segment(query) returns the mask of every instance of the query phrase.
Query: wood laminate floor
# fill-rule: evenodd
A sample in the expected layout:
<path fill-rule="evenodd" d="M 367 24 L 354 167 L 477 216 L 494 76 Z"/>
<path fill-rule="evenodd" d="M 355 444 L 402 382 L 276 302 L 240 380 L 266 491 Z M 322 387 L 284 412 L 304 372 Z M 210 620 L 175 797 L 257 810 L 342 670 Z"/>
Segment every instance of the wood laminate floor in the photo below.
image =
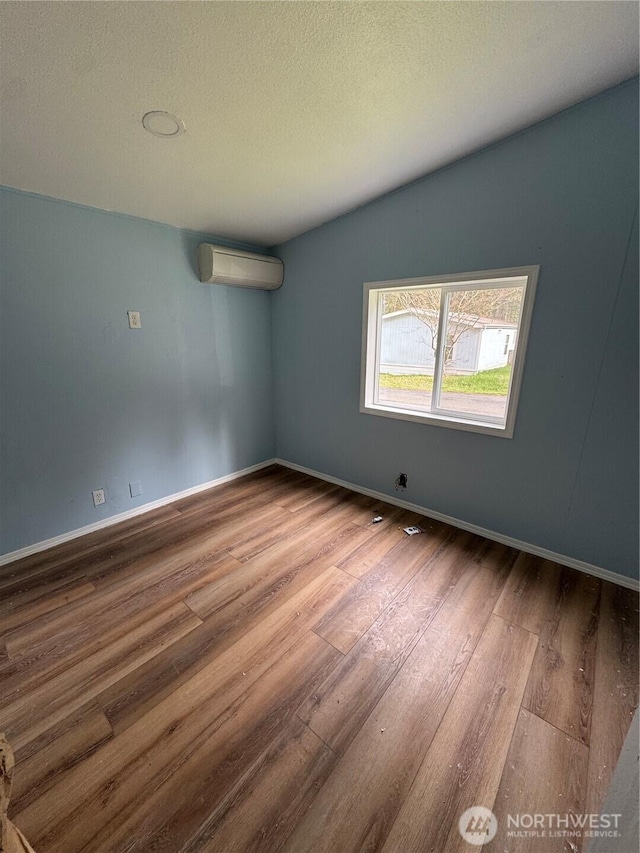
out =
<path fill-rule="evenodd" d="M 10 816 L 39 853 L 228 853 L 232 851 L 442 853 L 474 850 L 458 834 L 458 818 L 467 807 L 484 804 L 498 816 L 498 835 L 484 848 L 492 853 L 550 853 L 582 850 L 581 840 L 507 838 L 508 813 L 597 813 L 638 700 L 638 596 L 631 591 L 277 466 L 0 568 L 0 722 L 17 754 Z M 409 538 L 401 528 L 421 523 L 426 532 Z"/>

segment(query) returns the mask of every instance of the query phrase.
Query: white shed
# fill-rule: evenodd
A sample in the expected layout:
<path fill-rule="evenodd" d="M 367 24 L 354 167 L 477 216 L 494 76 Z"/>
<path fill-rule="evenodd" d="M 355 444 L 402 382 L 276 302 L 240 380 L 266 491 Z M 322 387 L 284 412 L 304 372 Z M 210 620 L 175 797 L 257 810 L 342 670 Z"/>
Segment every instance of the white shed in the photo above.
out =
<path fill-rule="evenodd" d="M 380 372 L 395 374 L 433 374 L 435 359 L 430 325 L 420 320 L 420 313 L 408 308 L 382 316 Z M 501 367 L 511 362 L 516 342 L 517 325 L 510 323 L 497 321 L 487 318 L 477 318 L 464 323 L 467 327 L 458 337 L 453 350 L 453 356 L 447 366 L 447 371 L 462 374 L 470 374 Z"/>

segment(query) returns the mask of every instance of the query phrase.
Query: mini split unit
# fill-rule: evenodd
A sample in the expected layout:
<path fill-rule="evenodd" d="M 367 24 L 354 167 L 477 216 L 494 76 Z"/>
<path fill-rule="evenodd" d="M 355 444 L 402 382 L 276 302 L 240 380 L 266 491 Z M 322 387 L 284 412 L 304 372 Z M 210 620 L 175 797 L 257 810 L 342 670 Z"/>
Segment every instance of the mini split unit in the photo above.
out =
<path fill-rule="evenodd" d="M 284 270 L 282 261 L 277 258 L 209 244 L 199 244 L 198 254 L 200 281 L 206 283 L 213 283 L 270 290 L 278 289 L 283 283 Z"/>

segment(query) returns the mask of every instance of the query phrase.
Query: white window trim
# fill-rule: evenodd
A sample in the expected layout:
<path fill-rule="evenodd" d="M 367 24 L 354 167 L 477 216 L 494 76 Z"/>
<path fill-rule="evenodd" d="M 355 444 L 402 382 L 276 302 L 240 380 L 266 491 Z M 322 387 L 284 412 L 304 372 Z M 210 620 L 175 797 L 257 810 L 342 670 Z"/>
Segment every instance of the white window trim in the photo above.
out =
<path fill-rule="evenodd" d="M 360 408 L 361 413 L 369 414 L 475 432 L 506 438 L 513 437 L 539 269 L 538 265 L 472 272 L 467 273 L 364 283 L 363 307 Z M 434 380 L 432 399 L 438 400 L 441 380 L 440 364 L 445 343 L 442 333 L 446 315 L 446 305 L 449 293 L 477 285 L 478 289 L 509 286 L 514 280 L 526 278 L 517 333 L 516 348 L 508 394 L 508 405 L 505 419 L 491 424 L 488 419 L 480 421 L 460 416 L 460 413 L 438 408 L 437 412 L 421 413 L 378 403 L 379 362 L 381 347 L 381 313 L 378 309 L 379 299 L 383 291 L 416 289 L 426 286 L 443 287 L 439 325 L 437 349 L 435 355 Z"/>

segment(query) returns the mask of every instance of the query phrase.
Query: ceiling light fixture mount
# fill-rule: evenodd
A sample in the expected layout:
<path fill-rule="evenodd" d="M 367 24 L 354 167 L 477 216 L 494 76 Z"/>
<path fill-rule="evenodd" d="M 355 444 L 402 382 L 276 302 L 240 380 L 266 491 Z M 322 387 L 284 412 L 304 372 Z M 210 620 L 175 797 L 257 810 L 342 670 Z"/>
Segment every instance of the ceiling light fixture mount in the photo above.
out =
<path fill-rule="evenodd" d="M 146 113 L 142 119 L 142 125 L 147 131 L 156 136 L 163 138 L 171 138 L 179 136 L 185 132 L 185 127 L 182 120 L 169 112 L 154 110 Z"/>

